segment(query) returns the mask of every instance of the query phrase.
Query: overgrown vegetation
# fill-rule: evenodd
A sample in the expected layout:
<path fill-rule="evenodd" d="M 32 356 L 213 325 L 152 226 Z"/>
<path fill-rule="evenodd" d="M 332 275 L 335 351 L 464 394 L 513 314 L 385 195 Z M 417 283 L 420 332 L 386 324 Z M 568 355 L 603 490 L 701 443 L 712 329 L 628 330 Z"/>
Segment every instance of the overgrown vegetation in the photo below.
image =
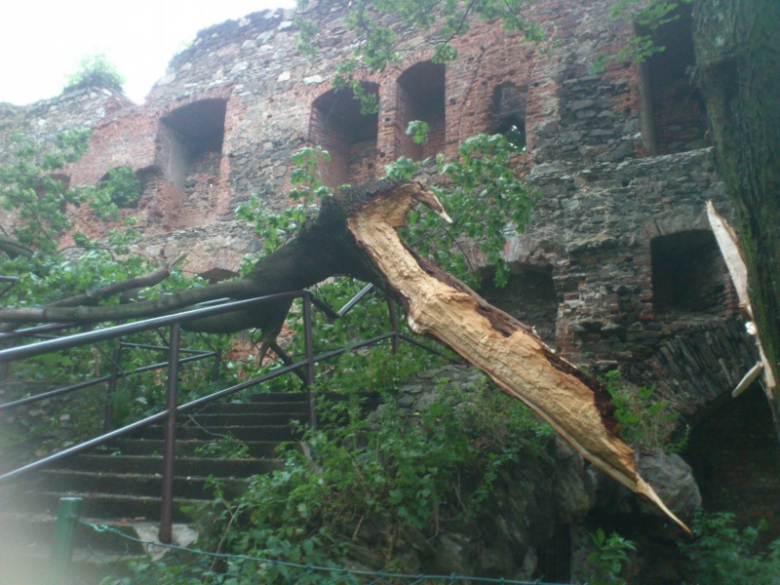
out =
<path fill-rule="evenodd" d="M 644 453 L 665 453 L 670 454 L 682 452 L 688 444 L 689 427 L 685 427 L 680 435 L 677 423 L 680 414 L 673 410 L 669 401 L 656 397 L 654 388 L 642 387 L 637 388 L 622 381 L 619 371 L 615 370 L 602 377 L 613 403 L 616 407 L 615 415 L 620 424 L 621 437 L 634 449 Z"/>
<path fill-rule="evenodd" d="M 125 82 L 124 78 L 118 71 L 116 67 L 108 58 L 104 53 L 95 53 L 84 57 L 79 61 L 77 70 L 73 73 L 66 76 L 66 90 L 91 87 L 106 88 L 121 92 Z"/>
<path fill-rule="evenodd" d="M 594 569 L 592 577 L 588 581 L 588 585 L 625 585 L 626 581 L 621 576 L 629 560 L 628 552 L 637 550 L 635 544 L 614 532 L 608 538 L 604 530 L 600 528 L 589 535 L 596 549 L 588 555 L 588 561 Z"/>
<path fill-rule="evenodd" d="M 692 525 L 695 537 L 692 542 L 681 542 L 677 545 L 690 562 L 685 581 L 686 585 L 773 585 L 780 582 L 780 540 L 773 541 L 764 547 L 759 546 L 760 535 L 768 526 L 762 521 L 757 528 L 749 527 L 741 531 L 734 527 L 735 518 L 733 514 L 724 513 L 710 514 L 701 511 L 694 519 Z"/>
<path fill-rule="evenodd" d="M 156 267 L 143 257 L 130 253 L 129 244 L 137 235 L 132 216 L 119 221 L 119 206 L 127 205 L 139 186 L 137 177 L 128 168 L 110 171 L 106 180 L 94 186 L 70 186 L 62 172 L 64 166 L 78 159 L 86 149 L 91 134 L 83 129 L 60 134 L 48 149 L 20 135 L 11 136 L 9 157 L 0 169 L 0 204 L 7 213 L 1 226 L 0 249 L 0 274 L 20 279 L 1 299 L 5 306 L 29 307 L 45 305 L 87 291 L 95 291 L 123 279 L 147 273 Z M 42 409 L 24 434 L 15 433 L 12 425 L 4 424 L 0 436 L 0 448 L 8 448 L 12 445 L 38 436 L 46 440 L 37 446 L 39 455 L 94 434 L 100 427 L 105 405 L 105 390 L 98 386 L 67 396 L 52 410 Z M 15 382 L 7 387 L 4 401 L 39 393 L 49 388 L 82 381 L 108 374 L 114 345 L 104 344 L 100 347 L 82 347 L 13 364 L 6 376 Z M 116 420 L 120 423 L 151 411 L 157 412 L 164 401 L 158 372 L 151 372 L 133 378 L 131 386 L 125 379 L 114 399 Z M 193 280 L 174 270 L 170 277 L 155 287 L 134 291 L 134 298 L 148 298 L 206 284 L 198 279 Z M 74 229 L 77 215 L 86 209 L 95 219 L 116 222 L 103 239 L 93 240 Z M 185 333 L 185 342 L 199 349 L 220 348 L 225 352 L 232 344 L 232 340 Z M 183 388 L 202 391 L 208 365 L 201 363 L 184 369 Z M 121 367 L 129 369 L 149 364 L 153 359 L 145 350 L 124 349 Z M 157 334 L 145 334 L 127 341 L 167 345 Z M 100 304 L 115 304 L 124 299 L 116 296 L 101 300 Z M 62 246 L 61 239 L 69 232 L 74 244 Z"/>

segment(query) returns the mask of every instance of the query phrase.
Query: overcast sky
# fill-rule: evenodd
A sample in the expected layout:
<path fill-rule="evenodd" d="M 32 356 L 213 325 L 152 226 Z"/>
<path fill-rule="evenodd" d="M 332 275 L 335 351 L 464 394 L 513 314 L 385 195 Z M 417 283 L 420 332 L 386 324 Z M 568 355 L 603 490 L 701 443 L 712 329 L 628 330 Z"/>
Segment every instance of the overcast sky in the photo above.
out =
<path fill-rule="evenodd" d="M 60 94 L 66 75 L 77 70 L 79 60 L 85 55 L 104 52 L 125 78 L 125 92 L 135 103 L 141 103 L 155 81 L 164 75 L 167 63 L 176 51 L 194 39 L 198 30 L 266 8 L 294 7 L 294 0 L 129 0 L 6 0 L 0 10 L 0 101 L 22 105 Z"/>

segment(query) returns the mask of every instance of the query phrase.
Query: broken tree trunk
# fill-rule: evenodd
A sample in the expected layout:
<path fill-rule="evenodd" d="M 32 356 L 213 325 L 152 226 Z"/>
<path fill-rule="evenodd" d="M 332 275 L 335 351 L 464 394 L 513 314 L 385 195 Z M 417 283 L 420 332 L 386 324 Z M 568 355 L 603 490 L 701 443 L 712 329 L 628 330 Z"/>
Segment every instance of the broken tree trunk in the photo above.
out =
<path fill-rule="evenodd" d="M 748 285 L 749 279 L 748 271 L 740 241 L 736 233 L 727 220 L 718 213 L 711 200 L 706 203 L 708 217 L 710 224 L 735 287 L 740 302 L 740 306 L 747 321 L 747 331 L 754 336 L 759 356 L 759 361 L 743 378 L 732 393 L 735 398 L 744 392 L 763 372 L 764 390 L 768 400 L 776 433 L 780 436 L 780 407 L 777 396 L 777 386 L 772 367 L 766 356 L 759 332 L 756 326 Z"/>
<path fill-rule="evenodd" d="M 370 260 L 368 264 L 380 272 L 384 286 L 404 304 L 410 328 L 416 333 L 430 336 L 449 347 L 487 375 L 507 394 L 522 401 L 548 422 L 587 459 L 628 488 L 649 498 L 688 533 L 688 528 L 669 511 L 654 491 L 636 472 L 632 450 L 620 439 L 609 396 L 599 382 L 587 376 L 559 357 L 525 325 L 486 302 L 463 283 L 433 266 L 413 252 L 401 241 L 396 229 L 403 226 L 407 213 L 418 200 L 446 219 L 446 214 L 433 193 L 413 183 L 400 186 L 387 197 L 375 200 L 352 213 L 347 222 L 349 231 Z"/>
<path fill-rule="evenodd" d="M 395 230 L 404 225 L 407 214 L 418 201 L 445 219 L 449 219 L 434 194 L 417 183 L 384 180 L 362 187 L 342 190 L 323 201 L 319 214 L 304 226 L 299 235 L 274 253 L 261 260 L 244 280 L 185 292 L 158 300 L 116 307 L 0 309 L 0 322 L 73 321 L 81 322 L 150 316 L 198 302 L 228 295 L 241 299 L 303 288 L 339 274 L 372 282 L 404 305 L 410 327 L 415 332 L 438 340 L 488 375 L 507 394 L 524 402 L 547 421 L 587 459 L 631 490 L 647 497 L 689 534 L 689 529 L 673 514 L 635 470 L 632 450 L 620 439 L 611 401 L 603 385 L 559 357 L 525 325 L 485 302 L 466 285 L 422 259 L 404 244 Z M 274 337 L 288 310 L 287 306 L 262 307 L 230 316 L 222 322 L 205 321 L 202 330 L 223 331 L 261 326 L 265 337 Z"/>

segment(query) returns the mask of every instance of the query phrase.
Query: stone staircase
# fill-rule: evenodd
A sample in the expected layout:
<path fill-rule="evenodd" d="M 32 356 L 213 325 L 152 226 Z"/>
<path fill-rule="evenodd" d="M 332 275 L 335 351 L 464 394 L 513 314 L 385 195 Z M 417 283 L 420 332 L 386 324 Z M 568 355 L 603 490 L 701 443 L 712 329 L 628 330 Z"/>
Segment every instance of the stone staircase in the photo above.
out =
<path fill-rule="evenodd" d="M 65 459 L 49 468 L 26 476 L 16 484 L 0 488 L 0 585 L 45 583 L 48 577 L 41 569 L 50 554 L 59 499 L 66 496 L 83 498 L 81 519 L 98 524 L 105 524 L 141 540 L 155 540 L 161 509 L 164 424 L 147 427 L 125 438 L 117 439 L 100 448 Z M 226 495 L 233 496 L 243 491 L 248 477 L 269 472 L 281 467 L 282 461 L 276 458 L 275 448 L 282 442 L 299 440 L 302 433 L 295 424 L 308 422 L 308 405 L 305 393 L 254 394 L 242 403 L 212 403 L 195 413 L 181 414 L 178 419 L 174 489 L 174 543 L 186 546 L 193 543 L 198 534 L 186 524 L 192 520 L 192 510 L 209 503 L 214 498 L 206 478 L 211 476 L 223 485 Z M 89 527 L 79 526 L 74 538 L 75 548 L 73 559 L 85 584 L 105 571 L 105 566 L 129 555 L 144 554 L 141 545 L 127 547 L 130 541 L 109 533 L 98 533 Z M 231 459 L 200 456 L 200 449 L 230 436 L 248 446 L 249 458 Z M 377 395 L 365 393 L 365 408 L 375 407 L 379 401 Z M 337 401 L 338 395 L 327 395 Z"/>

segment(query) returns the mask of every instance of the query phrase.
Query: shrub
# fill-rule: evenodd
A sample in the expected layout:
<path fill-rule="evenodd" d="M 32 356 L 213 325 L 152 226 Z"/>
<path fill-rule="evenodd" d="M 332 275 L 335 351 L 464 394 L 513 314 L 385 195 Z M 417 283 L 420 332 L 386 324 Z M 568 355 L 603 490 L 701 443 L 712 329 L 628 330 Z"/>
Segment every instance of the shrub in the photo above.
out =
<path fill-rule="evenodd" d="M 749 527 L 741 532 L 733 527 L 734 515 L 727 513 L 710 514 L 700 511 L 692 522 L 695 541 L 679 543 L 680 549 L 690 561 L 686 582 L 691 585 L 769 585 L 780 583 L 780 540 L 772 541 L 765 550 L 756 550 L 758 537 L 767 525 L 762 521 L 757 528 Z"/>
<path fill-rule="evenodd" d="M 66 76 L 66 90 L 90 87 L 103 87 L 117 91 L 122 91 L 124 85 L 125 79 L 117 70 L 116 66 L 108 60 L 107 56 L 103 53 L 97 53 L 92 55 L 88 55 L 82 58 L 79 62 L 77 71 Z"/>
<path fill-rule="evenodd" d="M 656 398 L 654 388 L 643 387 L 637 388 L 621 382 L 620 373 L 612 370 L 602 378 L 616 408 L 615 415 L 620 424 L 622 438 L 635 449 L 649 453 L 674 453 L 682 451 L 687 444 L 688 429 L 678 441 L 672 438 L 677 427 L 678 413 L 673 410 L 669 401 Z"/>

